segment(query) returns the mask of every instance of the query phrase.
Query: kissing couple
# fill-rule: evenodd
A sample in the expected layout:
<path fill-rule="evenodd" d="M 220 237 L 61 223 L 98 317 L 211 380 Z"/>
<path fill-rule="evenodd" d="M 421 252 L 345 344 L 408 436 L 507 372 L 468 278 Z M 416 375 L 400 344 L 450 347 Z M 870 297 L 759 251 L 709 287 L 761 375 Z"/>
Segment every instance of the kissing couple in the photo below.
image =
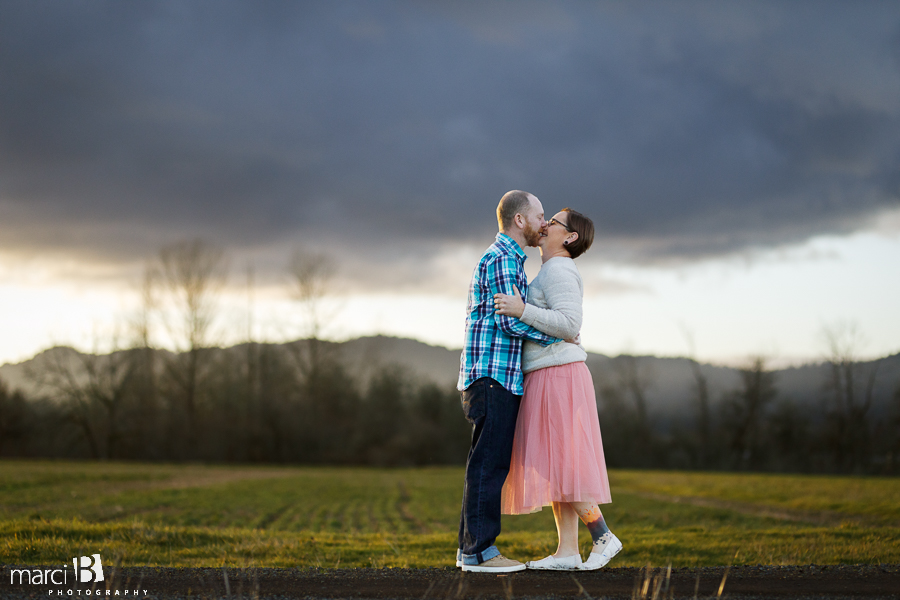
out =
<path fill-rule="evenodd" d="M 587 355 L 580 343 L 584 283 L 573 261 L 591 247 L 595 230 L 591 219 L 567 207 L 546 221 L 541 201 L 531 193 L 516 190 L 505 193 L 496 207 L 499 231 L 493 244 L 484 253 L 474 271 L 468 295 L 465 339 L 458 383 L 464 415 L 472 426 L 471 446 L 467 457 L 456 563 L 463 571 L 505 573 L 526 569 L 561 570 L 593 570 L 603 567 L 623 546 L 617 537 L 609 530 L 598 505 L 611 502 L 592 377 L 585 363 Z M 534 513 L 551 505 L 559 537 L 557 552 L 545 558 L 524 563 L 504 557 L 494 544 L 501 528 L 501 514 Z M 525 246 L 540 248 L 543 267 L 529 286 L 524 270 Z M 578 521 L 585 523 L 594 543 L 589 557 L 583 562 L 578 546 Z"/>

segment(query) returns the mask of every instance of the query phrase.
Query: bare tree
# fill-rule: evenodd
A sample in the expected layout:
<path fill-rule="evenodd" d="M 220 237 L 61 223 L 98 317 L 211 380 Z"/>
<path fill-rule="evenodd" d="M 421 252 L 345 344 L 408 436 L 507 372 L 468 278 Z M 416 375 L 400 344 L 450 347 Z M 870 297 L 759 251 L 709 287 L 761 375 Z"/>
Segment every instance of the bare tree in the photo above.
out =
<path fill-rule="evenodd" d="M 323 253 L 299 249 L 292 255 L 288 268 L 294 298 L 297 302 L 304 320 L 306 338 L 289 345 L 299 368 L 298 407 L 308 414 L 313 423 L 328 422 L 334 427 L 329 434 L 317 427 L 307 429 L 302 436 L 302 442 L 329 461 L 339 462 L 347 459 L 359 400 L 355 382 L 349 375 L 339 357 L 337 346 L 322 339 L 323 334 L 337 315 L 338 307 L 329 296 L 330 285 L 335 272 L 335 263 Z"/>
<path fill-rule="evenodd" d="M 697 417 L 697 428 L 699 447 L 697 455 L 701 467 L 709 467 L 712 460 L 712 436 L 708 381 L 702 371 L 699 363 L 696 359 L 696 349 L 694 337 L 690 331 L 683 327 L 682 330 L 689 347 L 688 359 L 693 377 L 692 390 L 696 405 Z"/>
<path fill-rule="evenodd" d="M 182 344 L 186 350 L 209 347 L 211 329 L 216 313 L 217 294 L 226 283 L 226 269 L 223 250 L 200 239 L 177 243 L 163 248 L 160 252 L 161 279 L 178 313 L 176 323 L 171 328 L 176 337 L 175 341 Z"/>
<path fill-rule="evenodd" d="M 650 369 L 639 364 L 637 357 L 630 355 L 622 355 L 617 358 L 614 363 L 618 377 L 620 386 L 632 399 L 637 417 L 638 433 L 648 441 L 650 437 L 650 429 L 649 418 L 647 409 L 646 394 L 652 383 L 653 377 Z"/>
<path fill-rule="evenodd" d="M 255 270 L 252 263 L 248 262 L 246 266 L 247 319 L 246 326 L 246 350 L 244 358 L 245 366 L 245 382 L 246 388 L 241 406 L 242 426 L 238 429 L 236 437 L 240 438 L 239 443 L 252 454 L 257 454 L 263 438 L 265 437 L 260 425 L 265 422 L 265 410 L 261 411 L 260 399 L 261 352 L 254 333 L 255 301 Z"/>
<path fill-rule="evenodd" d="M 207 351 L 212 344 L 212 329 L 217 311 L 217 296 L 226 282 L 226 267 L 223 250 L 202 240 L 180 242 L 163 248 L 160 253 L 159 260 L 161 282 L 174 315 L 164 312 L 168 328 L 179 354 L 168 361 L 167 371 L 179 390 L 187 422 L 187 440 L 189 453 L 193 454 L 197 444 L 199 408 L 199 389 L 207 361 Z"/>
<path fill-rule="evenodd" d="M 864 337 L 855 323 L 841 322 L 823 328 L 821 333 L 828 351 L 829 378 L 825 386 L 825 399 L 828 423 L 825 440 L 839 469 L 857 470 L 863 468 L 870 455 L 871 435 L 868 413 L 872 405 L 877 372 L 877 363 L 865 372 L 858 358 L 859 353 L 865 342 Z"/>
<path fill-rule="evenodd" d="M 736 469 L 757 468 L 761 466 L 761 454 L 764 444 L 765 411 L 777 394 L 774 373 L 768 370 L 765 357 L 758 356 L 751 358 L 749 365 L 740 370 L 742 387 L 728 395 L 725 406 L 726 414 L 724 422 L 731 436 L 731 447 Z"/>
<path fill-rule="evenodd" d="M 138 309 L 131 320 L 130 325 L 133 341 L 133 347 L 140 348 L 152 348 L 153 317 L 159 308 L 158 289 L 161 275 L 156 265 L 151 264 L 145 266 L 137 291 L 140 301 Z"/>
<path fill-rule="evenodd" d="M 886 458 L 886 468 L 887 472 L 892 473 L 896 471 L 898 467 L 897 463 L 900 462 L 900 383 L 899 381 L 893 395 L 893 401 L 892 412 L 888 427 L 889 427 L 890 435 L 888 441 L 888 452 Z"/>
<path fill-rule="evenodd" d="M 246 339 L 247 349 L 246 356 L 248 397 L 251 399 L 256 398 L 258 385 L 258 350 L 254 334 L 255 292 L 255 270 L 252 264 L 248 263 L 246 268 L 247 300 L 247 324 Z"/>
<path fill-rule="evenodd" d="M 321 336 L 327 324 L 335 315 L 336 311 L 334 304 L 327 304 L 327 296 L 335 270 L 334 262 L 323 253 L 298 249 L 291 256 L 288 267 L 288 272 L 293 297 L 297 302 L 302 313 L 305 327 L 304 334 L 305 342 L 292 347 L 301 368 L 307 376 L 319 370 L 324 359 L 324 346 L 321 342 Z"/>
<path fill-rule="evenodd" d="M 155 317 L 160 307 L 159 291 L 161 276 L 157 265 L 147 265 L 144 270 L 138 291 L 140 302 L 139 308 L 131 321 L 132 351 L 134 388 L 137 416 L 137 425 L 134 432 L 136 442 L 145 450 L 149 451 L 158 444 L 156 427 L 160 414 L 159 384 L 157 369 L 157 352 L 153 344 Z M 155 452 L 147 452 L 152 456 Z"/>
<path fill-rule="evenodd" d="M 82 354 L 70 348 L 55 348 L 45 354 L 40 370 L 29 373 L 32 379 L 48 392 L 61 408 L 65 419 L 78 429 L 87 444 L 92 457 L 110 459 L 118 457 L 118 446 L 123 437 L 123 425 L 121 421 L 121 412 L 126 401 L 129 379 L 133 373 L 132 355 L 128 352 L 114 349 L 108 354 L 102 355 L 97 352 Z"/>
<path fill-rule="evenodd" d="M 601 422 L 605 425 L 604 438 L 610 448 L 615 447 L 617 452 L 611 451 L 608 455 L 616 466 L 645 467 L 652 465 L 656 448 L 647 408 L 646 393 L 652 382 L 652 373 L 646 365 L 641 365 L 635 356 L 621 355 L 610 360 L 611 376 L 598 378 L 597 384 L 598 409 L 601 414 Z"/>
<path fill-rule="evenodd" d="M 304 337 L 311 339 L 319 339 L 328 320 L 334 316 L 335 309 L 333 305 L 326 305 L 326 299 L 335 270 L 335 265 L 331 258 L 323 253 L 298 249 L 292 254 L 288 267 L 288 273 L 292 289 L 292 295 L 300 305 L 303 313 L 306 329 Z"/>
<path fill-rule="evenodd" d="M 15 442 L 25 437 L 28 431 L 28 405 L 23 395 L 17 391 L 10 392 L 5 383 L 0 379 L 0 456 L 3 455 L 4 446 L 11 441 Z"/>

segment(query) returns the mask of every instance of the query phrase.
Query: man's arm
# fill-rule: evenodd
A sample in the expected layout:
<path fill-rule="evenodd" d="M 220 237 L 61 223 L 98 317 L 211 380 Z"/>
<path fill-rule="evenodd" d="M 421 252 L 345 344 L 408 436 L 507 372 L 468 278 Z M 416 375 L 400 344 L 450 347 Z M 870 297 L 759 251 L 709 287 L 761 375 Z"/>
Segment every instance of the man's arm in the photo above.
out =
<path fill-rule="evenodd" d="M 511 256 L 502 255 L 488 265 L 486 276 L 490 289 L 490 299 L 496 293 L 502 293 L 508 295 L 516 294 L 514 287 L 517 282 L 517 272 L 521 265 Z M 561 341 L 562 339 L 547 335 L 515 318 L 494 313 L 494 319 L 499 329 L 510 336 L 531 340 L 544 346 Z"/>

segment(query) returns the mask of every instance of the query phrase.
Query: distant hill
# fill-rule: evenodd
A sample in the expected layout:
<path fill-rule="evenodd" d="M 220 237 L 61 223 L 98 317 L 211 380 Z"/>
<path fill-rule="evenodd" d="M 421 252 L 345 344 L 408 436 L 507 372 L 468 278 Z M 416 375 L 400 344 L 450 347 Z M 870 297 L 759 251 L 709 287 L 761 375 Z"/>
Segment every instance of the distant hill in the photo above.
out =
<path fill-rule="evenodd" d="M 460 351 L 426 344 L 415 340 L 382 336 L 375 336 L 328 344 L 337 350 L 347 366 L 364 384 L 376 370 L 392 365 L 399 365 L 415 378 L 431 381 L 441 386 L 454 387 L 457 380 Z M 664 358 L 649 356 L 626 358 L 590 353 L 587 362 L 598 388 L 615 385 L 622 379 L 625 360 L 633 360 L 634 369 L 645 386 L 648 411 L 655 419 L 676 420 L 692 414 L 694 377 L 690 361 L 685 358 Z M 823 388 L 829 378 L 829 365 L 821 363 L 776 370 L 775 379 L 780 399 L 809 407 L 811 411 L 822 410 Z M 0 365 L 0 378 L 13 388 L 32 395 L 36 390 L 27 372 L 39 372 L 43 363 L 49 360 L 78 361 L 78 352 L 70 348 L 52 348 L 23 363 Z M 868 373 L 877 368 L 874 390 L 876 400 L 872 414 L 882 413 L 888 405 L 900 383 L 900 353 L 882 359 L 861 363 L 862 372 Z M 741 383 L 739 369 L 702 363 L 700 370 L 707 381 L 711 404 L 719 403 L 726 393 L 739 387 Z"/>
<path fill-rule="evenodd" d="M 55 347 L 39 353 L 29 360 L 14 364 L 5 364 L 0 367 L 0 378 L 10 389 L 21 391 L 27 395 L 33 395 L 38 391 L 33 379 L 33 375 L 41 372 L 44 365 L 50 363 L 66 365 L 75 368 L 79 362 L 79 352 L 69 347 Z"/>
<path fill-rule="evenodd" d="M 403 365 L 412 373 L 439 384 L 455 386 L 458 374 L 460 351 L 425 344 L 414 340 L 379 336 L 355 339 L 341 344 L 343 356 L 361 375 L 381 365 L 396 364 Z M 646 396 L 649 410 L 656 416 L 666 418 L 676 417 L 690 407 L 693 396 L 694 377 L 690 361 L 685 358 L 663 358 L 651 356 L 634 357 L 637 372 L 647 380 Z M 830 367 L 825 362 L 775 370 L 775 380 L 780 398 L 805 406 L 818 407 L 821 402 L 823 388 L 828 380 Z M 877 371 L 874 393 L 876 400 L 875 412 L 882 410 L 900 384 L 900 353 L 883 359 L 861 363 L 861 372 L 868 373 L 875 367 Z M 740 369 L 701 363 L 700 370 L 707 381 L 711 403 L 717 404 L 727 392 L 738 388 L 741 384 Z M 597 386 L 616 383 L 621 376 L 621 357 L 611 357 L 601 354 L 589 353 L 587 362 Z"/>

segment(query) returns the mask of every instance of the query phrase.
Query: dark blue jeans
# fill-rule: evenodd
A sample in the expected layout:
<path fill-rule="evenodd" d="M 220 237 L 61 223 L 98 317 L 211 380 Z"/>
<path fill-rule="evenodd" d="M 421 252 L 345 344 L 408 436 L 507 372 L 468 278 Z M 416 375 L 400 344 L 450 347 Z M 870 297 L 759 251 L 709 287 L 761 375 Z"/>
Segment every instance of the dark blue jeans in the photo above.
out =
<path fill-rule="evenodd" d="M 513 394 L 491 378 L 482 378 L 477 380 L 461 393 L 462 406 L 466 419 L 473 425 L 471 447 L 467 459 L 459 535 L 459 546 L 464 564 L 478 564 L 494 557 L 500 553 L 493 544 L 501 529 L 501 491 L 509 471 L 516 422 L 521 396 Z"/>

